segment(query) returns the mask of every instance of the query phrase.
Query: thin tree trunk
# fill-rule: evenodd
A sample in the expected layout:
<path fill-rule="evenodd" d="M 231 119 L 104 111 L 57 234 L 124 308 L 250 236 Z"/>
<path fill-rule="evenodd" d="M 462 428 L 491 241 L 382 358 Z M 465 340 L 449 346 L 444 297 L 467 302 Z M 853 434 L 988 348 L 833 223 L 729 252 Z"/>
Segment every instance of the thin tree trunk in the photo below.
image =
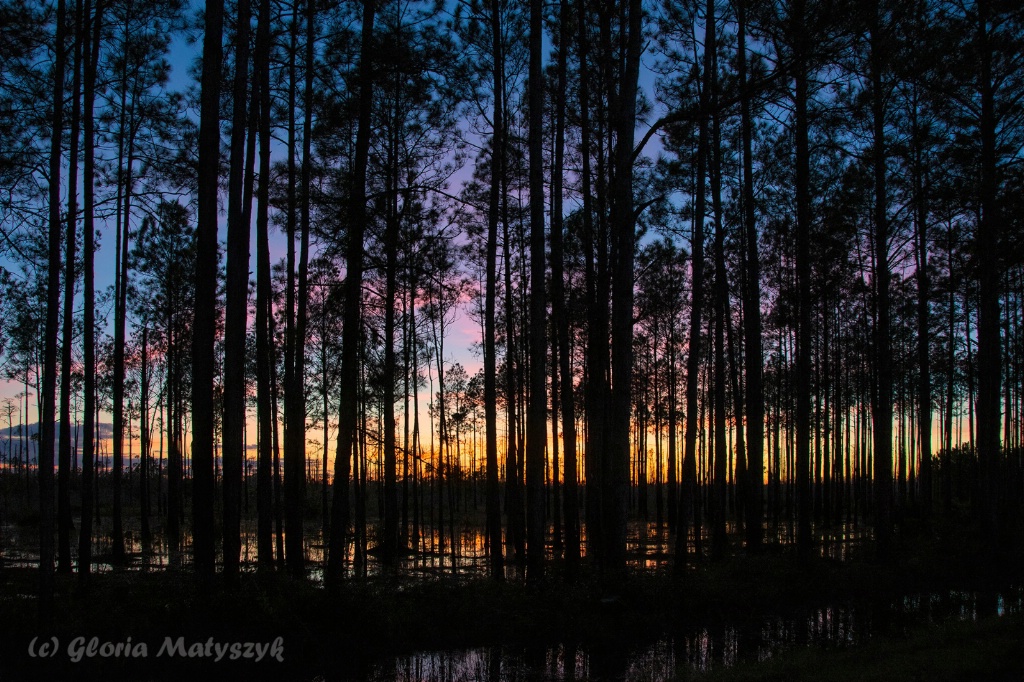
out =
<path fill-rule="evenodd" d="M 96 393 L 95 370 L 95 288 L 94 265 L 95 237 L 95 150 L 94 117 L 96 74 L 100 51 L 103 1 L 97 1 L 94 19 L 90 19 L 90 0 L 85 0 L 83 46 L 87 50 L 84 62 L 83 112 L 83 261 L 84 293 L 83 370 L 84 375 L 82 477 L 81 483 L 82 505 L 78 557 L 80 585 L 86 586 L 91 569 L 94 466 Z"/>
<path fill-rule="evenodd" d="M 128 89 L 127 76 L 127 65 L 122 73 L 122 85 L 124 92 L 121 103 L 121 122 L 119 134 L 119 145 L 126 145 L 125 153 L 126 163 L 121 167 L 121 158 L 118 159 L 119 175 L 123 174 L 123 186 L 119 176 L 118 197 L 123 191 L 123 206 L 118 202 L 117 210 L 118 214 L 115 244 L 115 286 L 112 409 L 113 433 L 113 460 L 112 483 L 113 492 L 111 545 L 112 563 L 119 564 L 124 562 L 124 542 L 122 496 L 123 457 L 125 424 L 124 413 L 125 347 L 127 305 L 128 257 L 132 185 L 132 173 L 134 162 L 134 98 L 131 105 L 131 111 L 127 110 L 126 94 Z M 126 122 L 129 129 L 125 140 Z"/>
<path fill-rule="evenodd" d="M 712 139 L 710 170 L 713 212 L 715 226 L 714 243 L 715 275 L 714 285 L 715 307 L 714 334 L 714 469 L 712 489 L 712 559 L 723 559 L 726 550 L 727 472 L 726 415 L 725 319 L 728 312 L 728 284 L 726 280 L 724 227 L 722 223 L 719 114 L 716 110 L 718 98 L 716 22 L 714 0 L 709 0 L 707 12 L 705 39 L 705 55 L 711 54 L 710 65 L 706 78 L 711 115 Z"/>
<path fill-rule="evenodd" d="M 493 2 L 491 8 L 491 28 L 493 71 L 493 121 L 486 257 L 485 326 L 484 343 L 484 396 L 487 482 L 486 511 L 490 574 L 493 579 L 502 580 L 504 576 L 497 442 L 497 383 L 496 358 L 497 234 L 500 210 L 501 178 L 503 171 L 504 148 L 503 69 L 501 42 L 501 24 L 499 3 Z"/>
<path fill-rule="evenodd" d="M 409 314 L 410 342 L 412 350 L 412 362 L 413 386 L 417 388 L 413 392 L 413 445 L 412 449 L 414 454 L 413 467 L 413 484 L 412 488 L 413 504 L 412 538 L 414 551 L 418 551 L 421 539 L 422 499 L 421 480 L 421 451 L 420 444 L 418 388 L 418 338 L 415 318 L 417 285 L 416 268 L 410 264 L 409 275 L 409 287 L 410 295 Z M 498 532 L 500 535 L 500 516 L 499 518 Z"/>
<path fill-rule="evenodd" d="M 518 444 L 517 389 L 517 363 L 511 272 L 512 242 L 510 236 L 507 203 L 507 191 L 503 191 L 503 236 L 505 297 L 506 364 L 505 368 L 507 423 L 506 458 L 506 480 L 507 536 L 514 549 L 516 563 L 524 567 L 526 559 L 522 479 L 522 449 Z M 509 183 L 509 178 L 503 173 L 501 183 Z"/>
<path fill-rule="evenodd" d="M 328 447 L 330 423 L 329 418 L 329 390 L 330 386 L 328 378 L 329 371 L 328 348 L 326 341 L 329 333 L 327 329 L 327 314 L 321 314 L 321 354 L 320 363 L 323 385 L 321 397 L 321 403 L 323 411 L 323 447 L 321 455 L 320 480 L 321 496 L 321 542 L 326 541 L 329 533 L 328 474 Z"/>
<path fill-rule="evenodd" d="M 738 4 L 739 41 L 738 64 L 741 94 L 741 129 L 743 152 L 743 184 L 742 205 L 746 252 L 745 257 L 746 275 L 743 307 L 745 336 L 746 424 L 747 463 L 748 479 L 745 505 L 746 517 L 746 538 L 748 551 L 757 551 L 761 545 L 763 533 L 764 406 L 762 332 L 760 293 L 760 267 L 753 184 L 753 159 L 752 148 L 753 126 L 751 107 L 751 95 L 747 82 L 746 37 L 746 0 L 740 0 Z"/>
<path fill-rule="evenodd" d="M 363 238 L 366 195 L 366 188 L 373 92 L 372 63 L 373 28 L 376 5 L 375 0 L 365 0 L 363 7 L 359 73 L 360 88 L 358 125 L 354 161 L 346 258 L 347 262 L 340 384 L 339 429 L 335 468 L 331 531 L 326 579 L 331 585 L 337 585 L 341 577 L 343 564 L 344 538 L 348 523 L 348 501 L 349 465 L 358 417 L 357 403 L 358 377 L 359 324 L 363 266 Z"/>
<path fill-rule="evenodd" d="M 272 338 L 270 332 L 272 304 L 269 240 L 270 117 L 270 6 L 269 0 L 260 0 L 254 64 L 259 84 L 259 143 L 260 147 L 256 226 L 257 242 L 256 329 L 256 365 L 258 444 L 257 467 L 257 558 L 261 570 L 273 567 L 272 474 L 272 447 L 274 424 L 270 377 L 271 365 L 274 361 L 271 351 Z"/>
<path fill-rule="evenodd" d="M 544 570 L 545 515 L 544 510 L 544 462 L 546 442 L 546 328 L 544 221 L 543 144 L 543 110 L 544 86 L 541 51 L 543 24 L 541 0 L 530 0 L 529 74 L 528 106 L 529 122 L 530 271 L 530 336 L 529 340 L 530 366 L 530 397 L 527 416 L 526 470 L 528 538 L 528 582 L 535 585 L 542 579 Z"/>
<path fill-rule="evenodd" d="M 744 404 L 744 397 L 740 366 L 742 350 L 737 331 L 732 323 L 727 307 L 727 311 L 725 323 L 726 327 L 727 359 L 730 370 L 730 383 L 735 429 L 735 468 L 731 491 L 731 498 L 737 532 L 742 531 L 745 518 L 746 492 L 749 487 L 748 479 L 747 450 L 744 430 L 742 426 L 744 418 L 743 408 Z M 730 298 L 727 293 L 726 303 L 730 305 Z M 744 321 L 740 320 L 737 326 L 742 325 Z"/>
<path fill-rule="evenodd" d="M 667 484 L 668 488 L 667 501 L 667 519 L 670 532 L 676 532 L 678 520 L 678 479 L 677 472 L 678 468 L 677 453 L 677 397 L 675 342 L 675 327 L 677 311 L 673 310 L 669 321 L 669 330 L 667 342 L 668 368 L 668 439 Z"/>
<path fill-rule="evenodd" d="M 385 296 L 383 394 L 384 504 L 383 532 L 380 540 L 382 564 L 393 567 L 397 559 L 399 540 L 397 484 L 397 468 L 394 384 L 396 371 L 395 342 L 395 308 L 397 292 L 399 217 L 397 210 L 397 186 L 395 186 L 389 198 L 384 240 L 385 262 Z M 398 173 L 398 168 L 393 168 L 392 177 Z M 392 180 L 397 185 L 397 178 Z"/>
<path fill-rule="evenodd" d="M 297 148 L 297 117 L 298 63 L 299 5 L 298 0 L 293 0 L 291 17 L 289 22 L 287 134 L 286 195 L 285 230 L 287 238 L 286 256 L 285 315 L 283 391 L 283 483 L 284 507 L 281 511 L 284 517 L 286 535 L 296 524 L 294 517 L 296 513 L 298 496 L 295 487 L 296 481 L 289 478 L 289 473 L 295 470 L 295 456 L 294 435 L 289 434 L 296 419 L 294 415 L 294 393 L 297 389 L 294 376 L 296 351 L 295 332 L 296 315 L 295 244 L 297 225 L 298 200 L 296 186 L 297 168 L 296 164 Z M 295 570 L 296 557 L 292 557 L 293 543 L 287 540 L 284 559 L 291 570 Z M 303 433 L 305 427 L 303 415 Z"/>
<path fill-rule="evenodd" d="M 875 336 L 876 397 L 874 407 L 874 478 L 876 505 L 876 535 L 879 555 L 887 559 L 891 554 L 892 532 L 892 427 L 893 413 L 890 304 L 889 233 L 887 205 L 885 131 L 882 70 L 886 57 L 884 53 L 880 0 L 876 0 L 870 39 L 870 49 L 874 155 L 873 161 L 875 201 L 874 205 L 875 291 L 877 314 Z"/>
<path fill-rule="evenodd" d="M 148 318 L 143 323 L 141 339 L 140 376 L 140 461 L 139 465 L 140 481 L 140 527 L 143 552 L 148 552 L 152 540 L 149 516 L 151 508 L 150 499 L 150 452 L 151 448 L 149 418 L 149 390 L 150 384 L 148 339 L 149 333 Z"/>
<path fill-rule="evenodd" d="M 75 267 L 77 222 L 78 218 L 77 193 L 79 142 L 81 114 L 81 80 L 83 49 L 83 7 L 80 1 L 76 2 L 74 56 L 72 87 L 72 108 L 68 181 L 68 207 L 64 269 L 64 303 L 62 336 L 61 340 L 60 427 L 58 450 L 58 472 L 57 476 L 58 500 L 57 520 L 58 540 L 57 551 L 58 559 L 57 572 L 64 574 L 71 574 L 71 539 L 72 519 L 70 485 L 72 473 L 71 414 L 71 373 L 76 273 Z"/>
<path fill-rule="evenodd" d="M 601 553 L 601 522 L 600 518 L 601 482 L 600 472 L 604 437 L 604 417 L 603 413 L 605 374 L 603 370 L 602 354 L 606 347 L 607 327 L 607 305 L 598 301 L 598 277 L 594 267 L 595 235 L 591 164 L 592 146 L 591 142 L 589 69 L 588 64 L 589 46 L 587 3 L 583 0 L 577 0 L 578 44 L 581 77 L 579 85 L 581 178 L 583 215 L 583 226 L 581 238 L 585 262 L 585 286 L 586 300 L 590 308 L 587 350 L 585 362 L 585 382 L 586 448 L 585 452 L 586 510 L 588 553 L 599 557 Z"/>
<path fill-rule="evenodd" d="M 551 450 L 550 471 L 546 477 L 548 486 L 546 495 L 549 501 L 548 516 L 552 519 L 553 527 L 553 553 L 556 558 L 560 558 L 564 549 L 562 527 L 561 504 L 561 488 L 559 481 L 560 442 L 558 425 L 559 403 L 559 359 L 557 345 L 558 334 L 552 323 L 551 340 L 551 420 Z"/>
<path fill-rule="evenodd" d="M 42 390 L 40 397 L 41 409 L 41 430 L 37 457 L 40 497 L 40 591 L 39 612 L 41 625 L 48 626 L 53 616 L 54 564 L 54 458 L 59 321 L 60 305 L 61 237 L 60 187 L 63 126 L 66 12 L 66 0 L 58 0 L 56 20 L 54 82 L 48 194 L 49 205 L 47 287 Z"/>
<path fill-rule="evenodd" d="M 577 480 L 576 413 L 571 360 L 569 322 L 565 304 L 566 291 L 563 240 L 563 186 L 567 75 L 567 65 L 570 37 L 570 12 L 568 0 L 560 0 L 559 13 L 560 48 L 557 65 L 558 91 L 556 99 L 555 132 L 555 146 L 552 173 L 551 261 L 552 273 L 552 314 L 558 349 L 564 467 L 563 482 L 564 495 L 566 579 L 573 582 L 577 574 L 580 557 L 580 531 Z M 558 414 L 553 414 L 552 419 L 557 422 Z"/>
<path fill-rule="evenodd" d="M 709 87 L 701 86 L 698 119 L 697 164 L 691 244 L 691 296 L 689 342 L 687 364 L 687 372 L 682 496 L 677 527 L 675 570 L 677 576 L 681 575 L 686 561 L 691 520 L 694 524 L 694 533 L 699 543 L 699 510 L 696 452 L 699 410 L 698 402 L 704 287 L 704 224 L 706 209 L 707 154 L 708 142 Z M 707 79 L 712 67 L 712 54 L 705 48 L 704 69 L 704 78 Z M 713 17 L 713 10 L 707 14 Z"/>
<path fill-rule="evenodd" d="M 612 412 L 611 328 L 613 324 L 610 309 L 613 294 L 611 280 L 616 265 L 610 252 L 614 250 L 615 236 L 610 229 L 610 212 L 611 138 L 613 125 L 611 109 L 618 105 L 614 96 L 618 59 L 613 55 L 611 17 L 617 7 L 598 4 L 598 47 L 596 52 L 600 57 L 598 68 L 599 82 L 595 107 L 596 173 L 595 189 L 597 228 L 596 259 L 596 298 L 591 319 L 594 329 L 594 337 L 591 341 L 596 370 L 593 374 L 596 380 L 594 388 L 595 420 L 601 422 L 600 445 L 596 455 L 599 495 L 595 508 L 600 519 L 598 549 L 594 555 L 602 569 L 610 568 L 609 554 L 615 550 L 609 546 L 614 542 L 614 519 L 608 517 L 618 512 L 614 503 L 614 462 Z M 612 95 L 601 96 L 606 92 Z"/>
<path fill-rule="evenodd" d="M 245 404 L 245 363 L 248 308 L 248 285 L 250 217 L 245 207 L 244 181 L 247 110 L 247 88 L 249 68 L 249 43 L 251 8 L 249 0 L 239 0 L 238 7 L 235 65 L 232 99 L 232 121 L 228 194 L 228 219 L 225 328 L 224 333 L 224 398 L 222 425 L 223 439 L 222 455 L 224 508 L 223 535 L 223 560 L 225 585 L 230 589 L 237 587 L 239 574 L 241 491 L 244 458 Z"/>
<path fill-rule="evenodd" d="M 795 89 L 794 98 L 795 120 L 795 189 L 797 213 L 796 238 L 796 264 L 798 308 L 795 380 L 796 406 L 796 452 L 797 540 L 798 550 L 803 556 L 808 553 L 812 541 L 811 534 L 810 447 L 811 433 L 811 295 L 810 282 L 812 274 L 810 247 L 811 198 L 810 193 L 810 157 L 808 127 L 808 40 L 805 34 L 805 0 L 794 0 L 792 24 L 794 47 Z"/>
<path fill-rule="evenodd" d="M 275 346 L 275 323 L 272 308 L 268 317 L 269 326 L 268 336 L 270 348 L 270 376 L 271 416 L 273 447 L 273 488 L 274 504 L 275 548 L 278 570 L 284 570 L 285 566 L 284 535 L 284 509 L 282 500 L 283 486 L 281 475 L 281 456 L 278 409 L 279 399 L 278 381 Z M 268 301 L 268 308 L 272 305 Z"/>
<path fill-rule="evenodd" d="M 179 292 L 167 291 L 169 303 L 167 311 L 167 365 L 165 381 L 167 389 L 168 452 L 167 461 L 167 500 L 165 505 L 167 533 L 172 562 L 179 562 L 180 533 L 182 464 L 180 424 L 181 402 L 180 350 L 177 346 L 179 337 L 182 333 L 173 312 L 176 303 L 180 303 Z"/>
<path fill-rule="evenodd" d="M 916 264 L 918 328 L 917 348 L 919 371 L 918 391 L 920 454 L 920 478 L 922 501 L 922 514 L 926 522 L 930 521 L 932 502 L 932 396 L 930 365 L 930 278 L 928 272 L 927 199 L 924 187 L 924 171 L 917 107 L 916 101 L 912 114 L 914 148 L 914 193 L 917 252 Z"/>
<path fill-rule="evenodd" d="M 303 156 L 300 171 L 300 239 L 298 273 L 298 289 L 288 306 L 291 325 L 286 363 L 284 467 L 285 527 L 286 562 L 289 572 L 296 577 L 304 577 L 305 563 L 303 542 L 306 474 L 305 467 L 305 370 L 306 312 L 308 284 L 308 259 L 310 204 L 310 167 L 312 98 L 314 21 L 314 3 L 310 2 L 306 6 L 307 20 L 303 109 Z M 293 143 L 290 156 L 290 176 L 294 178 L 294 121 L 289 135 Z M 292 234 L 294 229 L 295 193 L 292 189 L 291 198 Z M 297 53 L 297 26 L 293 31 L 293 51 Z M 293 67 L 293 81 L 290 87 L 293 100 L 295 87 Z M 289 254 L 294 261 L 294 246 Z"/>

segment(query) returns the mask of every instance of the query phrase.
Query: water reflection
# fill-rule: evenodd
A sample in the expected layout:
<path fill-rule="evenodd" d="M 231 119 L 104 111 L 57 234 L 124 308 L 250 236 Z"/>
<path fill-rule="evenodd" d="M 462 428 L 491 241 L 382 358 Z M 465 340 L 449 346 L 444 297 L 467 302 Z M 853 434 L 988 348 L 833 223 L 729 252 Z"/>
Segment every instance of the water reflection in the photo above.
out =
<path fill-rule="evenodd" d="M 469 579 L 486 575 L 488 570 L 488 540 L 483 526 L 472 519 L 463 519 L 453 526 L 447 523 L 443 530 L 426 527 L 410 533 L 397 569 L 403 579 L 435 579 L 440 576 Z M 171 543 L 158 524 L 147 547 L 143 545 L 136 518 L 126 522 L 125 540 L 126 562 L 120 569 L 144 571 L 191 566 L 191 537 L 186 523 L 179 544 Z M 635 521 L 628 525 L 626 552 L 627 564 L 635 570 L 657 571 L 669 569 L 675 555 L 676 537 L 665 525 Z M 844 524 L 816 530 L 817 550 L 823 558 L 845 561 L 855 557 L 872 535 L 868 528 Z M 38 562 L 38 537 L 35 529 L 5 523 L 0 529 L 0 565 L 29 567 Z M 369 526 L 364 535 L 350 535 L 345 549 L 344 567 L 350 576 L 374 577 L 384 573 L 376 552 L 375 526 Z M 305 530 L 303 544 L 310 579 L 321 582 L 326 559 L 326 539 L 319 524 L 309 524 Z M 97 525 L 93 541 L 93 571 L 106 572 L 115 569 L 110 562 L 112 544 L 108 519 Z M 255 570 L 258 558 L 255 521 L 243 522 L 241 537 L 241 570 Z M 770 545 L 786 545 L 793 541 L 787 527 L 765 530 L 764 542 Z M 704 551 L 710 547 L 709 529 L 705 526 L 699 530 L 699 543 L 696 533 L 691 528 L 688 544 L 690 555 L 699 546 Z M 517 560 L 513 548 L 505 545 L 507 578 L 521 577 L 522 562 Z M 547 536 L 546 555 L 553 561 L 562 555 L 562 547 L 550 525 Z M 734 542 L 733 552 L 742 552 L 742 528 L 729 523 L 727 531 Z M 587 526 L 581 523 L 581 555 L 587 556 Z M 77 566 L 77 541 L 72 546 L 72 563 Z"/>
<path fill-rule="evenodd" d="M 912 624 L 938 625 L 944 622 L 974 620 L 986 614 L 980 604 L 991 603 L 998 615 L 1024 611 L 1024 590 L 1019 588 L 1012 592 L 999 594 L 956 591 L 938 594 L 914 594 L 876 605 L 830 606 L 787 617 L 773 617 L 732 624 L 686 626 L 646 644 L 614 643 L 588 646 L 564 644 L 548 647 L 522 647 L 500 646 L 423 652 L 402 656 L 374 666 L 366 678 L 374 682 L 457 682 L 483 680 L 514 682 L 530 680 L 625 680 L 629 682 L 649 682 L 687 677 L 687 673 L 702 672 L 743 662 L 763 662 L 783 652 L 800 647 L 842 647 L 855 645 L 892 627 L 904 630 Z"/>
<path fill-rule="evenodd" d="M 368 679 L 381 682 L 388 681 L 485 682 L 514 682 L 543 679 L 558 680 L 593 679 L 593 663 L 600 664 L 579 647 L 559 645 L 555 647 L 522 647 L 504 646 L 484 647 L 463 651 L 450 651 L 432 652 L 399 658 L 372 670 Z"/>
<path fill-rule="evenodd" d="M 458 682 L 462 680 L 490 680 L 516 682 L 520 680 L 664 680 L 741 663 L 765 661 L 794 648 L 810 646 L 843 647 L 859 644 L 877 633 L 904 631 L 912 625 L 933 625 L 951 621 L 970 621 L 1024 611 L 1024 589 L 1000 593 L 960 591 L 906 594 L 896 599 L 858 605 L 838 604 L 807 611 L 726 623 L 691 623 L 650 642 L 562 643 L 552 646 L 499 646 L 420 652 L 373 664 L 365 677 L 376 682 Z M 404 583 L 443 577 L 476 578 L 487 572 L 487 538 L 481 526 L 463 522 L 443 530 L 426 528 L 411 536 L 397 571 Z M 130 527 L 125 538 L 128 561 L 122 570 L 147 571 L 187 567 L 191 562 L 191 538 L 186 532 L 180 544 L 172 546 L 158 529 L 148 547 L 144 547 L 138 529 Z M 633 568 L 655 571 L 667 569 L 674 555 L 676 537 L 663 525 L 635 522 L 628 527 L 627 558 Z M 842 562 L 858 555 L 871 539 L 870 529 L 845 524 L 815 531 L 820 556 Z M 0 559 L 4 565 L 34 566 L 38 561 L 36 530 L 16 525 L 3 525 Z M 381 574 L 372 526 L 365 537 L 349 537 L 344 564 L 349 575 L 375 576 Z M 312 580 L 322 580 L 326 541 L 319 527 L 306 527 L 304 549 Z M 112 571 L 109 522 L 99 527 L 94 539 L 95 571 Z M 244 524 L 241 543 L 243 570 L 255 570 L 257 556 L 255 524 Z M 766 529 L 764 540 L 768 545 L 785 545 L 792 541 L 790 529 Z M 733 552 L 742 552 L 740 528 L 729 526 Z M 549 531 L 548 557 L 553 558 L 560 552 Z M 705 549 L 710 545 L 705 527 L 699 536 Z M 509 560 L 509 575 L 517 575 L 515 561 Z M 586 555 L 586 530 L 584 526 L 582 552 Z"/>

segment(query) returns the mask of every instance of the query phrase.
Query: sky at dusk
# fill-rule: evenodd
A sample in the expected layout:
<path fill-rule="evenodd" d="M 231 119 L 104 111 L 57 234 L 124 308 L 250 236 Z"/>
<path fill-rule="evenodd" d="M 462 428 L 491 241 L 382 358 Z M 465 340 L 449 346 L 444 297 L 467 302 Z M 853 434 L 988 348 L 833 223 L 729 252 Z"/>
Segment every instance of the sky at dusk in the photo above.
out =
<path fill-rule="evenodd" d="M 470 315 L 463 303 L 444 340 L 445 358 L 447 364 L 461 363 L 470 377 L 482 369 L 479 345 L 482 337 L 480 323 Z M 194 31 L 177 34 L 171 42 L 168 55 L 171 69 L 166 91 L 183 92 L 196 87 L 196 82 L 190 74 L 202 44 L 194 39 L 202 33 Z M 113 244 L 114 238 L 114 224 L 112 216 L 108 221 L 97 220 L 97 229 L 101 232 L 96 255 L 96 294 L 113 287 L 115 265 Z M 640 87 L 649 101 L 654 101 L 655 75 L 653 69 L 655 57 L 648 55 L 641 67 Z M 286 240 L 282 231 L 271 226 L 270 234 L 271 262 L 282 260 L 286 253 Z M 473 166 L 471 159 L 450 178 L 448 191 L 455 194 L 472 178 Z M 0 383 L 0 399 L 13 398 L 25 390 L 22 381 L 2 379 Z M 220 204 L 219 240 L 223 246 L 226 239 L 226 197 L 222 194 Z M 254 223 L 250 233 L 250 280 L 255 278 L 255 227 Z M 113 333 L 112 311 L 107 308 L 105 317 L 97 316 L 98 323 L 108 335 Z M 659 136 L 653 136 L 647 145 L 643 154 L 653 158 L 661 151 Z M 429 390 L 425 387 L 420 391 L 421 421 L 426 425 Z M 247 424 L 247 436 L 251 444 L 256 442 L 255 412 L 253 408 Z M 660 105 L 655 104 L 650 120 L 638 122 L 638 137 L 645 132 L 648 124 L 660 115 Z M 37 422 L 34 389 L 30 385 L 30 415 L 27 420 L 30 425 Z M 140 224 L 143 216 L 137 203 L 132 216 L 133 230 Z M 279 142 L 272 153 L 272 162 L 279 159 L 285 147 Z M 309 438 L 322 440 L 322 428 L 309 430 Z M 0 433 L 6 433 L 6 416 L 0 414 Z M 198 108 L 191 107 L 188 114 L 198 121 Z M 111 420 L 109 412 L 101 412 L 101 423 Z M 436 390 L 436 364 L 430 367 Z M 567 197 L 566 207 L 573 207 L 574 197 Z M 17 276 L 25 276 L 16 266 L 12 271 Z M 311 244 L 312 255 L 316 255 L 317 245 Z M 227 122 L 222 120 L 222 131 L 226 131 Z M 64 176 L 65 194 L 67 170 L 65 166 Z M 132 322 L 129 318 L 129 334 L 132 330 Z M 81 307 L 81 294 L 76 306 Z M 227 140 L 226 135 L 222 135 L 225 145 Z M 551 40 L 545 35 L 546 44 Z M 194 3 L 191 12 L 197 9 Z"/>

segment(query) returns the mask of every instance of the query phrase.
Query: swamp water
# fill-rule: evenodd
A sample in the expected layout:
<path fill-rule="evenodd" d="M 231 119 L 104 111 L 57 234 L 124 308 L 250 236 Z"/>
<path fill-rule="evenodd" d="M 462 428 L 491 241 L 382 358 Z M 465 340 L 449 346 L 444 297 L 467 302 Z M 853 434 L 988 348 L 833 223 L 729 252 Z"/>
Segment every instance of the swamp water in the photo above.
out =
<path fill-rule="evenodd" d="M 400 559 L 397 572 L 405 580 L 446 578 L 469 579 L 486 576 L 488 570 L 487 539 L 481 524 L 463 521 L 454 526 L 454 535 L 448 527 L 443 533 L 427 527 L 421 531 L 416 552 L 409 550 Z M 93 539 L 93 571 L 101 573 L 117 570 L 142 571 L 189 568 L 192 561 L 189 521 L 183 523 L 181 540 L 176 552 L 158 524 L 154 524 L 150 546 L 143 548 L 137 518 L 125 518 L 125 563 L 117 568 L 110 563 L 111 550 L 110 521 L 105 518 L 96 524 Z M 663 571 L 670 569 L 675 549 L 675 539 L 664 525 L 632 521 L 629 525 L 626 550 L 627 563 L 632 570 Z M 871 539 L 870 527 L 836 523 L 833 527 L 815 530 L 816 550 L 822 558 L 844 561 L 857 556 L 866 541 Z M 35 528 L 4 523 L 0 528 L 0 566 L 31 568 L 38 564 L 38 533 Z M 322 584 L 326 558 L 326 540 L 319 524 L 306 523 L 303 542 L 308 576 L 314 583 Z M 365 559 L 358 560 L 354 538 L 348 537 L 344 565 L 349 576 L 372 578 L 383 572 L 373 548 L 376 541 L 370 528 Z M 240 558 L 243 571 L 255 571 L 257 562 L 257 546 L 255 522 L 246 520 L 242 525 Z M 796 542 L 792 530 L 784 526 L 765 528 L 764 542 L 780 547 Z M 552 529 L 549 525 L 547 552 L 549 561 L 555 559 Z M 77 533 L 73 532 L 71 549 L 73 565 L 77 571 Z M 581 555 L 587 555 L 586 525 L 581 523 Z M 704 526 L 701 535 L 701 543 L 705 551 L 710 547 L 709 529 Z M 514 562 L 506 560 L 507 578 L 514 579 L 518 572 Z M 221 561 L 219 533 L 216 539 L 218 565 Z M 737 531 L 730 522 L 726 531 L 735 538 Z M 511 556 L 513 549 L 506 545 L 505 556 Z M 694 551 L 691 537 L 690 552 Z"/>
<path fill-rule="evenodd" d="M 1021 612 L 1024 607 L 1024 590 L 1017 588 L 1009 593 L 984 593 L 955 591 L 939 594 L 916 594 L 882 603 L 823 607 L 807 612 L 710 625 L 687 624 L 650 642 L 604 642 L 599 645 L 569 644 L 541 647 L 496 646 L 419 652 L 379 662 L 357 672 L 358 678 L 341 675 L 339 679 L 364 679 L 376 682 L 525 682 L 530 681 L 619 680 L 627 682 L 657 682 L 688 678 L 690 674 L 743 663 L 763 662 L 783 652 L 802 647 L 836 648 L 858 645 L 880 635 L 900 636 L 910 628 Z"/>
<path fill-rule="evenodd" d="M 363 660 L 326 673 L 322 679 L 380 682 L 503 682 L 601 680 L 644 682 L 685 679 L 692 674 L 743 663 L 763 662 L 783 652 L 804 647 L 838 648 L 858 645 L 878 636 L 900 636 L 911 628 L 1024 612 L 1024 587 L 1020 585 L 1001 593 L 960 591 L 909 594 L 893 600 L 836 604 L 810 610 L 796 610 L 735 620 L 685 623 L 653 639 L 639 640 L 630 637 L 598 643 L 565 642 L 538 646 L 503 645 L 424 651 L 378 660 Z M 406 554 L 397 569 L 403 581 L 472 580 L 485 576 L 488 568 L 486 538 L 478 525 L 456 524 L 454 539 L 446 527 L 443 542 L 438 532 L 426 529 L 419 540 L 420 552 Z M 190 536 L 185 526 L 180 551 L 173 551 L 158 527 L 146 552 L 132 520 L 126 525 L 127 564 L 116 568 L 109 563 L 111 542 L 106 522 L 97 529 L 94 542 L 94 568 L 95 572 L 185 570 L 191 566 Z M 674 537 L 654 524 L 633 523 L 627 541 L 627 561 L 633 570 L 660 572 L 669 571 L 674 551 Z M 872 536 L 869 528 L 841 524 L 815 532 L 819 556 L 836 562 L 858 557 Z M 32 567 L 38 563 L 38 537 L 34 529 L 5 524 L 0 530 L 0 562 L 9 567 Z M 322 583 L 326 545 L 318 524 L 308 524 L 304 539 L 309 580 Z M 374 579 L 383 572 L 374 552 L 372 531 L 364 561 L 357 561 L 351 539 L 346 554 L 346 575 Z M 244 524 L 241 545 L 243 570 L 256 570 L 255 524 Z M 765 542 L 778 548 L 793 542 L 792 532 L 783 527 L 765 532 Z M 516 580 L 518 569 L 509 561 L 507 576 Z M 706 528 L 702 543 L 707 548 Z"/>

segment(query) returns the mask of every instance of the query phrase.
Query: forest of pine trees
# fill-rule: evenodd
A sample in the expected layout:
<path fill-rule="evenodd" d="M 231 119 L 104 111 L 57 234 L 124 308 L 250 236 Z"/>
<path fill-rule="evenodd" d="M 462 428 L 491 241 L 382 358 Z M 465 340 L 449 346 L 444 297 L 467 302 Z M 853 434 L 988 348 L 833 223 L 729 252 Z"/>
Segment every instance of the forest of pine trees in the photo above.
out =
<path fill-rule="evenodd" d="M 442 0 L 210 0 L 201 8 L 173 0 L 0 0 L 0 371 L 6 381 L 0 419 L 3 516 L 36 518 L 43 609 L 58 571 L 87 582 L 97 560 L 123 566 L 134 552 L 166 551 L 171 565 L 189 563 L 202 580 L 233 586 L 250 566 L 306 577 L 317 567 L 328 587 L 372 565 L 399 573 L 417 555 L 463 557 L 465 528 L 478 528 L 481 571 L 536 583 L 552 570 L 572 581 L 586 565 L 612 578 L 637 566 L 635 545 L 662 536 L 677 575 L 687 563 L 784 543 L 806 556 L 835 532 L 869 531 L 878 557 L 890 556 L 909 522 L 933 532 L 966 514 L 993 556 L 1024 527 L 1024 12 L 1010 0 L 682 0 L 558 1 Z"/>

